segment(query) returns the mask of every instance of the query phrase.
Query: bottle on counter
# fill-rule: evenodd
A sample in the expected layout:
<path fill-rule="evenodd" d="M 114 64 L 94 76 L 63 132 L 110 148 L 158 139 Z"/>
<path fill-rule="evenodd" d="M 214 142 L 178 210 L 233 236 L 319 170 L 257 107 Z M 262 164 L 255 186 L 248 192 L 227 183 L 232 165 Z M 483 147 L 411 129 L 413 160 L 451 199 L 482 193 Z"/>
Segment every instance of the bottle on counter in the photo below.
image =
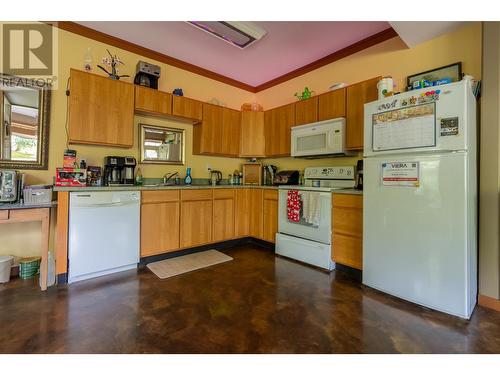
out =
<path fill-rule="evenodd" d="M 137 170 L 135 179 L 136 185 L 142 185 L 143 183 L 143 178 L 142 173 L 140 167 Z"/>
<path fill-rule="evenodd" d="M 239 172 L 239 185 L 242 185 L 243 183 L 243 172 Z"/>
<path fill-rule="evenodd" d="M 186 175 L 184 179 L 185 186 L 186 185 L 191 185 L 192 181 L 191 173 L 191 169 L 189 166 L 186 170 Z"/>
<path fill-rule="evenodd" d="M 231 174 L 229 174 L 228 179 L 228 183 L 229 185 L 233 185 L 233 175 Z"/>

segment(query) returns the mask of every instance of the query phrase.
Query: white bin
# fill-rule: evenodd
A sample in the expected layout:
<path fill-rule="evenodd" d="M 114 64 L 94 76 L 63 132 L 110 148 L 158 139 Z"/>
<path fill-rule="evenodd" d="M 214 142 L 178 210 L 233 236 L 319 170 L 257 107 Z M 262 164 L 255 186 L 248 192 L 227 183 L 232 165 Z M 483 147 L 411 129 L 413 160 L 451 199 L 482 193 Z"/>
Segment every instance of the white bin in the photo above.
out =
<path fill-rule="evenodd" d="M 11 256 L 0 256 L 0 283 L 4 283 L 9 282 L 10 278 L 11 268 L 13 261 L 14 258 Z"/>

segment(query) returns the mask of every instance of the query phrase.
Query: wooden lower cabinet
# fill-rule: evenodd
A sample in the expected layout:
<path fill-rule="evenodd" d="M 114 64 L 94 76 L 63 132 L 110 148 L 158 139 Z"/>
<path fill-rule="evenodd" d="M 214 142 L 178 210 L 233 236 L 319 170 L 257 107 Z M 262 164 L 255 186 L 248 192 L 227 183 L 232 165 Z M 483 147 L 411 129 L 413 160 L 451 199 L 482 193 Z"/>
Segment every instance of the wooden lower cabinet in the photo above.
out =
<path fill-rule="evenodd" d="M 275 243 L 275 236 L 278 231 L 278 191 L 274 190 L 263 190 L 263 232 L 262 239 L 271 243 Z"/>
<path fill-rule="evenodd" d="M 250 189 L 250 200 L 249 232 L 249 236 L 258 238 L 262 238 L 263 228 L 263 189 Z"/>
<path fill-rule="evenodd" d="M 201 189 L 199 190 L 191 190 L 181 191 L 181 198 L 180 243 L 182 248 L 187 247 L 191 247 L 206 244 L 212 242 L 212 229 L 213 201 L 211 189 Z"/>
<path fill-rule="evenodd" d="M 263 194 L 262 189 L 236 189 L 236 202 L 235 225 L 235 233 L 236 237 L 245 237 L 250 236 L 258 238 L 262 238 L 263 216 L 263 212 L 262 208 L 263 204 Z"/>
<path fill-rule="evenodd" d="M 141 244 L 140 253 L 141 257 L 145 257 L 192 247 L 244 237 L 253 237 L 274 243 L 276 233 L 278 229 L 278 191 L 258 188 L 222 188 L 216 189 L 162 190 L 143 191 L 141 201 Z"/>
<path fill-rule="evenodd" d="M 363 265 L 362 250 L 363 216 L 363 195 L 338 194 L 333 193 L 332 218 L 332 260 L 337 263 L 349 266 L 361 270 Z"/>
<path fill-rule="evenodd" d="M 140 253 L 141 257 L 149 256 L 172 251 L 179 249 L 180 243 L 180 213 L 179 190 L 169 190 L 167 191 L 146 191 L 142 192 L 141 218 L 141 246 Z"/>
<path fill-rule="evenodd" d="M 235 189 L 214 189 L 213 196 L 213 235 L 212 240 L 216 242 L 228 240 L 234 238 L 235 234 Z"/>
<path fill-rule="evenodd" d="M 251 189 L 236 189 L 235 194 L 236 199 L 235 202 L 235 237 L 244 237 L 249 236 L 250 232 L 250 213 L 251 209 L 250 202 L 250 195 Z"/>

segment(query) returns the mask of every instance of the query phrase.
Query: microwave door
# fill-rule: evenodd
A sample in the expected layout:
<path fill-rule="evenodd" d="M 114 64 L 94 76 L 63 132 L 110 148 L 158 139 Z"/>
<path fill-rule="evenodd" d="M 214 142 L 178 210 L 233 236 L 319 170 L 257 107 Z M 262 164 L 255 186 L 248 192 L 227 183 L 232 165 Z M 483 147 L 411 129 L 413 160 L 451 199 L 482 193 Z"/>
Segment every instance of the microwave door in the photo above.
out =
<path fill-rule="evenodd" d="M 328 146 L 330 142 L 329 137 L 328 131 L 322 131 L 317 133 L 311 133 L 300 135 L 296 135 L 294 143 L 294 148 L 296 156 L 302 156 L 314 154 L 324 153 L 328 153 Z"/>

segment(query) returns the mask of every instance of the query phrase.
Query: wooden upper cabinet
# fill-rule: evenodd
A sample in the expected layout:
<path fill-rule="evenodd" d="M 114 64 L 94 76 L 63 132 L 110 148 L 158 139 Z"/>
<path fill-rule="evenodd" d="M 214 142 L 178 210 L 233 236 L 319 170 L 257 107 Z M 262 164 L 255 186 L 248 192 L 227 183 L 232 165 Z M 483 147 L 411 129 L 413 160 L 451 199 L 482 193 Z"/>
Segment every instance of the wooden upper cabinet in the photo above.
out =
<path fill-rule="evenodd" d="M 244 111 L 241 114 L 240 148 L 239 155 L 245 157 L 265 157 L 265 146 L 264 123 L 264 112 Z"/>
<path fill-rule="evenodd" d="M 77 70 L 71 68 L 70 75 L 70 87 L 68 133 L 70 143 L 92 144 L 132 148 L 134 141 L 134 84 L 115 80 L 102 76 Z"/>
<path fill-rule="evenodd" d="M 346 88 L 341 88 L 336 90 L 325 93 L 318 96 L 318 121 L 323 121 L 337 118 L 341 117 L 345 117 L 346 113 Z"/>
<path fill-rule="evenodd" d="M 199 101 L 181 96 L 172 95 L 172 115 L 179 117 L 195 120 L 193 121 L 197 122 L 202 121 L 203 117 L 203 103 Z"/>
<path fill-rule="evenodd" d="M 378 93 L 377 84 L 380 78 L 378 77 L 358 83 L 357 83 L 347 87 L 346 92 L 346 148 L 349 150 L 362 150 L 364 145 L 364 104 L 378 99 Z"/>
<path fill-rule="evenodd" d="M 311 98 L 304 100 L 299 101 L 295 103 L 295 121 L 294 126 L 313 123 L 318 121 L 318 97 L 316 96 Z"/>
<path fill-rule="evenodd" d="M 143 112 L 147 114 L 160 115 L 172 115 L 172 94 L 160 91 L 146 87 L 135 85 L 135 110 L 139 112 Z"/>
<path fill-rule="evenodd" d="M 265 132 L 266 143 L 265 141 L 266 156 L 290 156 L 291 136 L 291 129 L 295 124 L 295 103 L 268 110 L 264 112 Z"/>
<path fill-rule="evenodd" d="M 363 261 L 362 239 L 363 227 L 363 195 L 338 194 L 333 193 L 332 218 L 332 261 L 358 269 L 362 269 Z"/>
<path fill-rule="evenodd" d="M 232 156 L 236 157 L 239 155 L 240 141 L 241 117 L 241 113 L 240 111 L 227 108 L 223 108 L 222 134 L 221 147 L 221 153 L 228 156 Z"/>
<path fill-rule="evenodd" d="M 193 154 L 217 155 L 232 156 L 236 157 L 239 153 L 240 129 L 241 115 L 239 111 L 207 103 L 203 103 L 203 119 L 201 124 L 195 124 L 193 131 Z"/>
<path fill-rule="evenodd" d="M 193 153 L 198 154 L 220 154 L 222 149 L 221 145 L 222 137 L 223 107 L 207 103 L 203 103 L 203 119 L 201 123 L 194 125 L 193 132 Z"/>

